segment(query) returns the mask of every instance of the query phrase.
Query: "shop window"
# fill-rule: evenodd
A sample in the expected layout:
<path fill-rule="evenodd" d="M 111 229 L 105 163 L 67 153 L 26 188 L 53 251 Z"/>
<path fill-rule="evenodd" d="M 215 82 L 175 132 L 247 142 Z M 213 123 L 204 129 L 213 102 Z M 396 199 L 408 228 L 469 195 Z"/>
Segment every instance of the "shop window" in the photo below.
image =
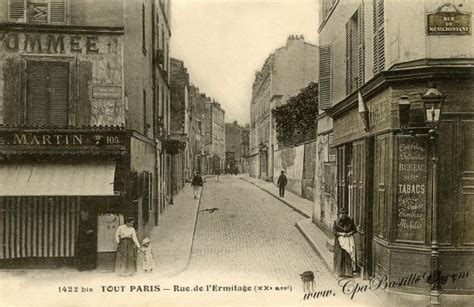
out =
<path fill-rule="evenodd" d="M 63 62 L 48 62 L 32 61 L 27 63 L 27 94 L 26 123 L 29 125 L 43 125 L 68 126 L 69 79 L 69 63 Z"/>

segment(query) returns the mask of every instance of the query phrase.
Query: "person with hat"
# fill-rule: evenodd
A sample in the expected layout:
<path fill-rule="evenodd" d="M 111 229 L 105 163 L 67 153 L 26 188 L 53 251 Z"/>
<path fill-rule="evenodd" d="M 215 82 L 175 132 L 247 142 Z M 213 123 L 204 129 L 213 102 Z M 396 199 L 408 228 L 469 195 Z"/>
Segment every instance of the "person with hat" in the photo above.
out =
<path fill-rule="evenodd" d="M 193 188 L 193 191 L 194 199 L 196 199 L 199 193 L 199 189 L 203 186 L 203 180 L 201 176 L 200 175 L 199 171 L 196 171 L 191 184 Z"/>
<path fill-rule="evenodd" d="M 279 177 L 277 182 L 277 186 L 279 189 L 279 195 L 282 199 L 284 196 L 285 192 L 285 188 L 286 186 L 288 181 L 284 171 L 281 171 L 281 175 Z"/>
<path fill-rule="evenodd" d="M 137 249 L 140 249 L 140 245 L 134 227 L 133 227 L 135 219 L 132 217 L 128 217 L 126 224 L 121 225 L 117 228 L 115 238 L 117 243 L 116 262 L 116 271 L 119 275 L 126 276 L 133 275 L 136 271 L 136 267 Z"/>
<path fill-rule="evenodd" d="M 153 253 L 151 245 L 151 241 L 147 236 L 142 242 L 142 246 L 141 250 L 142 256 L 142 266 L 144 271 L 147 272 L 153 272 L 155 265 Z"/>
<path fill-rule="evenodd" d="M 348 212 L 346 208 L 341 208 L 338 213 L 338 217 L 334 224 L 333 228 L 335 237 L 334 250 L 334 270 L 339 277 L 352 277 L 353 273 L 357 271 L 357 261 L 355 243 L 354 234 L 358 231 L 352 218 L 348 216 Z"/>

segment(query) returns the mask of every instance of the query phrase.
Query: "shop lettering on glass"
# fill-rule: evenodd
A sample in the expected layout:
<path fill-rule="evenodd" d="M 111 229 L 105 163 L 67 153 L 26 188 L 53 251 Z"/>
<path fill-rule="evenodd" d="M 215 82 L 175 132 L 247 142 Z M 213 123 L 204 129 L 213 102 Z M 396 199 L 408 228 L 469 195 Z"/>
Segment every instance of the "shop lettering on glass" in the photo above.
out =
<path fill-rule="evenodd" d="M 73 35 L 53 34 L 31 33 L 22 33 L 12 32 L 10 33 L 0 33 L 0 40 L 3 50 L 11 52 L 39 53 L 56 54 L 80 53 L 93 54 L 99 54 L 99 37 L 94 35 Z"/>
<path fill-rule="evenodd" d="M 399 240 L 420 241 L 424 240 L 424 232 L 426 217 L 427 187 L 427 153 L 424 139 L 407 136 L 398 136 L 398 184 L 396 188 L 397 200 L 397 229 L 398 227 L 397 237 Z"/>
<path fill-rule="evenodd" d="M 25 133 L 18 132 L 20 133 L 9 133 L 0 135 L 0 145 L 8 145 L 21 146 L 25 145 L 30 146 L 91 146 L 114 145 L 123 145 L 125 140 L 119 135 L 110 134 L 112 135 L 93 133 Z"/>

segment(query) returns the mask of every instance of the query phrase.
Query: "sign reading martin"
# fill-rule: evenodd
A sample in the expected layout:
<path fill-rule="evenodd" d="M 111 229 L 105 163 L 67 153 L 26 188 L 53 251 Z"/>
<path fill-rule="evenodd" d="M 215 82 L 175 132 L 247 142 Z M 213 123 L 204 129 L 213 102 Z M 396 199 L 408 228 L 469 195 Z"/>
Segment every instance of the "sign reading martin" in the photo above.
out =
<path fill-rule="evenodd" d="M 469 35 L 471 32 L 471 13 L 463 13 L 458 10 L 455 5 L 451 4 L 445 4 L 438 9 L 435 13 L 429 13 L 427 16 L 427 35 Z"/>

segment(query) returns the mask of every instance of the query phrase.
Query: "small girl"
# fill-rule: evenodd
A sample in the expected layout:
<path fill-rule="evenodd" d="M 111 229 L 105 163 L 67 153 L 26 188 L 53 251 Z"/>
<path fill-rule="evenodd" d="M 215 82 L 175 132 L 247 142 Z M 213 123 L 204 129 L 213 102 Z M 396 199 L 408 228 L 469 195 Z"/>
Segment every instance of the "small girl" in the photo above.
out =
<path fill-rule="evenodd" d="M 143 239 L 141 251 L 142 253 L 143 264 L 143 268 L 145 272 L 152 272 L 155 266 L 153 255 L 152 247 L 150 246 L 151 240 L 147 237 Z"/>

